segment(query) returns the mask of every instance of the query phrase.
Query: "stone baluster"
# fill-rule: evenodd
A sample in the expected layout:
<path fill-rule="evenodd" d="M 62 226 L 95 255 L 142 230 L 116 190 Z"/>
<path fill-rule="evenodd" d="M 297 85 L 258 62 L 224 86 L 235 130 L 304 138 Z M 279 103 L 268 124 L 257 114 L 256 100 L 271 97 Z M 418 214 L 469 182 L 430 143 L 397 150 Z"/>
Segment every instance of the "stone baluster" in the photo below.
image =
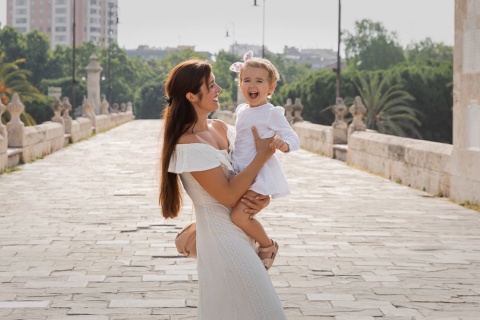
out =
<path fill-rule="evenodd" d="M 132 113 L 133 111 L 133 107 L 132 102 L 129 101 L 127 104 L 127 110 L 125 111 Z"/>
<path fill-rule="evenodd" d="M 348 131 L 348 135 L 349 135 L 355 131 L 366 131 L 366 126 L 364 122 L 363 121 L 363 116 L 366 114 L 367 110 L 359 96 L 355 96 L 354 104 L 349 108 L 349 112 L 353 115 L 353 119 L 352 122 L 349 127 Z"/>
<path fill-rule="evenodd" d="M 62 102 L 63 112 L 62 114 L 63 118 L 63 122 L 65 127 L 65 133 L 67 134 L 71 134 L 72 132 L 72 119 L 70 115 L 70 113 L 72 110 L 72 106 L 70 102 L 68 97 L 64 97 Z"/>
<path fill-rule="evenodd" d="M 286 113 L 285 116 L 287 120 L 290 124 L 291 126 L 293 123 L 293 107 L 292 100 L 289 98 L 288 98 L 284 107 Z"/>
<path fill-rule="evenodd" d="M 52 118 L 52 122 L 57 122 L 62 124 L 63 125 L 64 124 L 64 120 L 62 117 L 63 108 L 63 104 L 61 103 L 59 98 L 56 95 L 53 103 L 52 108 L 54 115 Z"/>
<path fill-rule="evenodd" d="M 106 96 L 104 95 L 102 95 L 101 112 L 102 115 L 108 115 L 109 113 L 109 106 L 110 106 L 108 101 L 106 100 Z"/>
<path fill-rule="evenodd" d="M 121 112 L 125 112 L 126 110 L 126 104 L 125 103 L 121 103 L 120 108 L 121 108 Z"/>
<path fill-rule="evenodd" d="M 11 102 L 7 105 L 7 109 L 11 117 L 10 121 L 7 123 L 8 141 L 8 147 L 15 148 L 22 148 L 24 144 L 24 123 L 21 121 L 20 116 L 25 109 L 24 104 L 20 100 L 19 96 L 16 92 L 12 97 Z"/>
<path fill-rule="evenodd" d="M 346 107 L 342 98 L 338 97 L 336 100 L 336 104 L 333 109 L 335 116 L 335 120 L 332 125 L 333 129 L 333 144 L 346 144 L 347 142 L 348 125 L 344 120 L 344 116 L 347 112 L 347 107 Z"/>
<path fill-rule="evenodd" d="M 93 127 L 97 126 L 96 125 L 95 106 L 94 102 L 90 99 L 88 99 L 84 96 L 82 107 L 82 113 L 83 111 L 82 117 L 90 119 L 91 122 Z"/>
<path fill-rule="evenodd" d="M 301 115 L 302 112 L 304 107 L 302 103 L 301 102 L 301 98 L 295 98 L 295 102 L 293 106 L 293 121 L 294 123 L 303 121 L 303 119 Z"/>
<path fill-rule="evenodd" d="M 112 113 L 119 113 L 119 107 L 118 103 L 114 103 L 112 106 Z"/>
<path fill-rule="evenodd" d="M 5 105 L 3 104 L 1 100 L 0 101 L 0 154 L 5 153 L 8 147 L 8 132 L 6 127 L 1 120 L 1 118 L 3 114 L 6 110 L 7 109 Z M 2 170 L 1 166 L 0 170 Z"/>

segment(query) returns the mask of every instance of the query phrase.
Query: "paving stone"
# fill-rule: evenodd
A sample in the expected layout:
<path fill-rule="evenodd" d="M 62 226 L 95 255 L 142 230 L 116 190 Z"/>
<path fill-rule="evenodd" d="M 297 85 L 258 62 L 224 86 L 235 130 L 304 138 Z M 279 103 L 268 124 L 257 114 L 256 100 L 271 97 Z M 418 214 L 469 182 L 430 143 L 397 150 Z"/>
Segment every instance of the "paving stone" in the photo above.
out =
<path fill-rule="evenodd" d="M 192 205 L 187 196 L 179 218 L 166 220 L 161 217 L 158 201 L 157 157 L 160 120 L 136 120 L 77 143 L 34 162 L 20 166 L 20 170 L 0 176 L 0 202 L 2 206 L 0 217 L 0 320 L 176 320 L 195 319 L 198 293 L 196 260 L 178 256 L 173 240 L 177 231 L 191 219 Z M 269 234 L 280 243 L 280 253 L 269 273 L 290 320 L 461 320 L 480 320 L 480 214 L 447 201 L 351 167 L 342 162 L 301 150 L 288 154 L 277 154 L 289 179 L 292 195 L 272 200 L 270 206 L 257 216 Z"/>

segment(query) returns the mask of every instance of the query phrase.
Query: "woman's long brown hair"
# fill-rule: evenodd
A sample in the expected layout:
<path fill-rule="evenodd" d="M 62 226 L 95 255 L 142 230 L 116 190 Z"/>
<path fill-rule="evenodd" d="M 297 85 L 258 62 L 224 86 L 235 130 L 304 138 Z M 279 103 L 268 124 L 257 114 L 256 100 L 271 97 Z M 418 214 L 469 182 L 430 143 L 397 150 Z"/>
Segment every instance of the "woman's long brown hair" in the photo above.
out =
<path fill-rule="evenodd" d="M 203 84 L 208 83 L 212 70 L 211 66 L 208 61 L 196 59 L 192 59 L 183 62 L 174 67 L 169 74 L 165 86 L 165 94 L 169 99 L 163 113 L 163 122 L 164 126 L 163 135 L 163 142 L 160 165 L 160 184 L 159 203 L 162 209 L 162 214 L 164 218 L 173 218 L 177 216 L 180 210 L 182 201 L 181 194 L 181 186 L 178 174 L 168 172 L 169 163 L 175 151 L 175 148 L 181 136 L 197 122 L 197 115 L 193 107 L 190 102 L 186 97 L 187 93 L 199 94 Z"/>

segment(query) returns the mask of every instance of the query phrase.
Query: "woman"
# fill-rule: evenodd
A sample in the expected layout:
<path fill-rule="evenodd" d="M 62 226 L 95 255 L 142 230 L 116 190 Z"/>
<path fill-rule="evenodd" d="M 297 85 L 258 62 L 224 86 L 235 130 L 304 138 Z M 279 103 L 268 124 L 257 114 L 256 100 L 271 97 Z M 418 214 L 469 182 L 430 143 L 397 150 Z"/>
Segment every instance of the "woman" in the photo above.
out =
<path fill-rule="evenodd" d="M 234 174 L 230 159 L 230 153 L 233 146 L 233 134 L 225 123 L 218 120 L 209 120 L 208 115 L 219 108 L 218 95 L 221 89 L 216 83 L 210 64 L 205 61 L 195 59 L 182 62 L 171 70 L 165 85 L 167 104 L 163 116 L 164 124 L 161 166 L 160 204 L 164 218 L 173 218 L 177 216 L 181 206 L 181 192 L 179 174 L 183 186 L 194 204 L 197 226 L 197 253 L 199 292 L 197 319 L 202 320 L 253 320 L 257 319 L 274 320 L 286 319 L 285 313 L 266 271 L 255 250 L 255 241 L 230 220 L 231 207 L 240 199 L 247 204 L 246 214 L 256 213 L 270 202 L 268 198 L 263 199 L 241 198 L 251 185 L 262 166 L 276 152 L 271 139 L 259 139 L 256 129 L 252 128 L 258 153 L 250 164 L 240 173 Z"/>

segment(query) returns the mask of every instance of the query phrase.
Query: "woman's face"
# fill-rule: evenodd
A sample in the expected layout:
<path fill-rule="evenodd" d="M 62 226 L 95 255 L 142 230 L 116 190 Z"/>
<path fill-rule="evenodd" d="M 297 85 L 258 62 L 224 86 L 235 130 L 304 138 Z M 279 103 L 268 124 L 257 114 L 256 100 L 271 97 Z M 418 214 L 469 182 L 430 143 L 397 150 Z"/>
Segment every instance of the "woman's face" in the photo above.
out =
<path fill-rule="evenodd" d="M 211 73 L 209 78 L 207 82 L 202 85 L 201 90 L 199 94 L 195 95 L 196 99 L 192 103 L 197 109 L 202 110 L 208 113 L 215 111 L 219 108 L 219 98 L 218 96 L 222 89 L 215 81 L 215 77 L 213 73 Z"/>

